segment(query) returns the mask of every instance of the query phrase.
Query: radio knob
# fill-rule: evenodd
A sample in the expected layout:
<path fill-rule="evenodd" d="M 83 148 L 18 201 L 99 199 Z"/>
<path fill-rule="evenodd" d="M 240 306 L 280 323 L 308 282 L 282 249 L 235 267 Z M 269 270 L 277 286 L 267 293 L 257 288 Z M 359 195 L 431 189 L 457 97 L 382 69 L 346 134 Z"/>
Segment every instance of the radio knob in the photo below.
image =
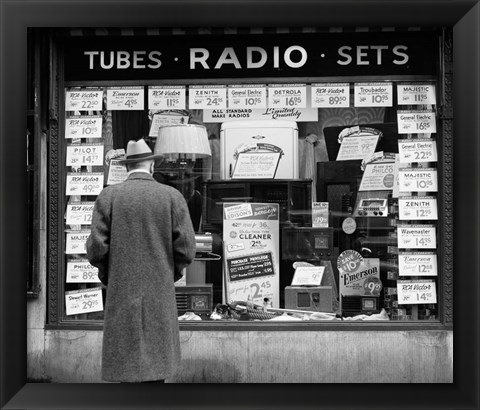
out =
<path fill-rule="evenodd" d="M 373 212 L 375 216 L 376 215 L 379 213 L 376 211 Z"/>
<path fill-rule="evenodd" d="M 383 215 L 383 212 L 381 211 L 380 210 L 379 215 Z"/>

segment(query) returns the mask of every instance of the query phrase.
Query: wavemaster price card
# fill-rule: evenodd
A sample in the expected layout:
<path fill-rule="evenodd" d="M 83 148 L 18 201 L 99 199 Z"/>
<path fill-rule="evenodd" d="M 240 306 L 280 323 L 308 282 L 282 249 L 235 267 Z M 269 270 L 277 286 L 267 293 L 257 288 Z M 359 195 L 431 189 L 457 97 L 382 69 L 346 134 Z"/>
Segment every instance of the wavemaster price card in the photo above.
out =
<path fill-rule="evenodd" d="M 264 298 L 270 298 L 273 307 L 279 307 L 279 204 L 243 203 L 224 204 L 223 213 L 224 269 L 224 298 L 227 302 L 238 301 L 248 301 L 262 305 Z"/>
<path fill-rule="evenodd" d="M 398 248 L 411 249 L 436 249 L 436 229 L 434 225 L 428 225 L 397 225 Z"/>
<path fill-rule="evenodd" d="M 65 299 L 66 315 L 72 315 L 89 313 L 99 311 L 103 311 L 102 288 L 92 288 L 90 289 L 85 289 L 65 292 Z"/>

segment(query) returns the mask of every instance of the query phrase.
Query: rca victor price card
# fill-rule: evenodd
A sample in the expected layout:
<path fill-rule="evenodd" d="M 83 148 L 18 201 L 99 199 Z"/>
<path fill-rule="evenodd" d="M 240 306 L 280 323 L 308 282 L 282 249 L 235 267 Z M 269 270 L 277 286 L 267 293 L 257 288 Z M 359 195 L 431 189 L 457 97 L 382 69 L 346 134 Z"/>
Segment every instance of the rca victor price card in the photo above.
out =
<path fill-rule="evenodd" d="M 81 230 L 77 231 L 73 230 L 67 230 L 66 233 L 66 245 L 65 254 L 86 254 L 86 242 L 90 234 L 90 230 Z"/>
<path fill-rule="evenodd" d="M 436 133 L 436 115 L 434 111 L 425 110 L 421 111 L 397 111 L 398 134 L 402 134 L 434 133 Z"/>
<path fill-rule="evenodd" d="M 144 110 L 144 87 L 111 87 L 107 89 L 107 110 Z"/>
<path fill-rule="evenodd" d="M 186 86 L 148 86 L 148 110 L 161 110 L 184 109 L 186 108 Z"/>
<path fill-rule="evenodd" d="M 436 105 L 436 93 L 435 84 L 427 83 L 401 83 L 397 85 L 397 101 L 398 105 Z"/>
<path fill-rule="evenodd" d="M 429 162 L 436 162 L 438 161 L 436 141 L 431 139 L 401 139 L 398 141 L 399 153 L 399 158 L 401 163 L 410 163 L 414 162 L 418 163 Z"/>
<path fill-rule="evenodd" d="M 397 225 L 398 248 L 409 249 L 436 249 L 436 229 L 434 225 L 428 225 Z"/>
<path fill-rule="evenodd" d="M 96 283 L 100 282 L 98 275 L 98 268 L 91 265 L 87 259 L 77 259 L 75 260 L 71 260 L 67 262 L 66 279 L 66 283 Z"/>
<path fill-rule="evenodd" d="M 393 87 L 392 83 L 386 82 L 380 82 L 376 83 L 356 83 L 354 86 L 354 107 L 389 107 L 393 106 Z"/>
<path fill-rule="evenodd" d="M 80 144 L 67 144 L 66 151 L 66 165 L 69 166 L 79 167 L 80 166 L 103 166 L 104 147 L 103 143 L 82 143 Z"/>
<path fill-rule="evenodd" d="M 400 252 L 398 256 L 399 276 L 437 276 L 437 255 L 433 252 Z"/>
<path fill-rule="evenodd" d="M 428 196 L 413 196 L 408 197 L 398 197 L 399 211 L 399 220 L 438 220 L 437 205 L 437 201 L 436 197 Z"/>
<path fill-rule="evenodd" d="M 102 111 L 103 95 L 103 89 L 99 88 L 87 89 L 89 88 L 81 90 L 75 89 L 70 89 L 66 91 L 65 100 L 65 110 L 68 111 Z"/>
<path fill-rule="evenodd" d="M 268 108 L 306 108 L 307 104 L 307 87 L 303 84 L 285 84 L 281 85 L 268 85 Z"/>
<path fill-rule="evenodd" d="M 82 290 L 69 291 L 65 292 L 65 300 L 66 314 L 69 315 L 83 314 L 92 312 L 103 311 L 102 289 L 100 288 L 80 289 Z"/>
<path fill-rule="evenodd" d="M 419 167 L 417 168 L 400 168 L 398 173 L 399 187 L 399 192 L 438 192 L 437 171 L 435 168 L 423 168 Z"/>
<path fill-rule="evenodd" d="M 311 106 L 315 108 L 348 108 L 350 105 L 350 85 L 347 83 L 325 83 L 321 84 L 311 84 Z"/>
<path fill-rule="evenodd" d="M 397 285 L 398 305 L 408 304 L 437 304 L 436 285 L 435 280 L 431 279 L 423 279 L 421 280 L 397 280 Z"/>
<path fill-rule="evenodd" d="M 91 223 L 94 205 L 94 202 L 71 202 L 67 204 L 66 215 L 66 225 L 90 225 Z"/>
<path fill-rule="evenodd" d="M 236 109 L 263 109 L 267 107 L 267 89 L 265 85 L 233 85 L 228 87 L 228 107 Z"/>
<path fill-rule="evenodd" d="M 101 115 L 94 116 L 67 116 L 65 123 L 65 139 L 82 138 L 95 138 L 97 139 L 102 137 L 102 126 L 103 120 Z"/>
<path fill-rule="evenodd" d="M 66 195 L 97 195 L 103 190 L 104 173 L 67 173 L 66 182 Z"/>
<path fill-rule="evenodd" d="M 211 86 L 205 85 L 201 86 L 189 86 L 189 109 L 223 109 L 227 108 L 227 97 L 226 86 L 221 86 L 213 85 Z"/>

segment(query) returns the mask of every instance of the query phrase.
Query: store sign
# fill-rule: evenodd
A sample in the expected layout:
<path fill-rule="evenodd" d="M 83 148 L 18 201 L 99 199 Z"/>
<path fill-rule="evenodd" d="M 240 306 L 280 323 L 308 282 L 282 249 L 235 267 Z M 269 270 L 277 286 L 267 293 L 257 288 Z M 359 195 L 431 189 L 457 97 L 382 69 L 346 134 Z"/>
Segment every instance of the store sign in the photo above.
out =
<path fill-rule="evenodd" d="M 80 166 L 103 166 L 103 161 L 104 147 L 103 143 L 97 143 L 93 144 L 89 143 L 83 143 L 79 144 L 67 144 L 66 151 L 66 165 L 69 166 L 79 167 Z"/>
<path fill-rule="evenodd" d="M 437 170 L 433 168 L 400 168 L 398 176 L 399 180 L 399 192 L 438 192 L 437 174 Z"/>
<path fill-rule="evenodd" d="M 66 225 L 89 225 L 91 224 L 94 205 L 94 202 L 71 202 L 67 204 L 66 217 Z"/>
<path fill-rule="evenodd" d="M 97 195 L 103 190 L 104 173 L 67 173 L 66 180 L 66 195 Z"/>
<path fill-rule="evenodd" d="M 409 249 L 436 249 L 436 229 L 435 225 L 428 225 L 397 225 L 398 248 Z"/>
<path fill-rule="evenodd" d="M 410 304 L 433 304 L 437 303 L 436 286 L 435 280 L 431 279 L 426 279 L 422 280 L 397 280 L 397 285 L 398 305 Z"/>
<path fill-rule="evenodd" d="M 98 275 L 98 268 L 91 265 L 87 259 L 77 259 L 75 260 L 71 260 L 67 262 L 66 279 L 66 283 L 96 283 L 100 282 Z"/>
<path fill-rule="evenodd" d="M 411 196 L 409 197 L 398 197 L 399 213 L 399 220 L 438 220 L 437 201 L 436 197 L 428 196 Z"/>
<path fill-rule="evenodd" d="M 300 122 L 314 122 L 318 121 L 318 109 L 314 108 L 278 108 L 256 109 L 249 108 L 243 109 L 233 109 L 230 108 L 226 109 L 203 110 L 203 123 L 220 123 L 226 121 L 262 120 L 286 120 Z"/>
<path fill-rule="evenodd" d="M 398 260 L 399 276 L 437 276 L 437 255 L 432 252 L 400 252 L 398 256 Z"/>
<path fill-rule="evenodd" d="M 438 159 L 437 152 L 437 148 L 436 141 L 432 139 L 401 139 L 398 141 L 399 153 L 399 158 L 400 162 L 405 163 L 409 163 L 416 162 L 420 163 L 425 162 L 436 162 Z"/>
<path fill-rule="evenodd" d="M 398 134 L 403 134 L 436 133 L 436 115 L 434 111 L 422 110 L 424 111 L 406 111 L 402 110 L 397 112 Z"/>
<path fill-rule="evenodd" d="M 102 115 L 96 115 L 94 116 L 67 116 L 65 123 L 65 139 L 82 138 L 102 138 Z"/>
<path fill-rule="evenodd" d="M 397 105 L 436 105 L 436 90 L 434 84 L 426 83 L 409 83 L 405 84 L 397 84 Z"/>
<path fill-rule="evenodd" d="M 72 315 L 82 314 L 100 311 L 103 311 L 102 288 L 91 288 L 89 289 L 84 289 L 72 291 L 65 291 L 65 300 L 66 314 L 67 316 Z"/>

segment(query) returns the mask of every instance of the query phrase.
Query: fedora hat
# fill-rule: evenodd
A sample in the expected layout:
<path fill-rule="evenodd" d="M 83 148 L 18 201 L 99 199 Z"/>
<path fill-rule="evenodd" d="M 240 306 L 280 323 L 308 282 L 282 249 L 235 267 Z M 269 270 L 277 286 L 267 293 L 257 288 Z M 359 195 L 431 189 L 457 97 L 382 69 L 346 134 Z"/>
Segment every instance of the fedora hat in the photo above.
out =
<path fill-rule="evenodd" d="M 130 140 L 127 145 L 126 154 L 125 158 L 119 161 L 120 164 L 125 164 L 143 161 L 153 159 L 157 159 L 161 157 L 161 155 L 154 155 L 152 151 L 144 139 L 141 139 L 137 141 L 133 140 Z"/>

